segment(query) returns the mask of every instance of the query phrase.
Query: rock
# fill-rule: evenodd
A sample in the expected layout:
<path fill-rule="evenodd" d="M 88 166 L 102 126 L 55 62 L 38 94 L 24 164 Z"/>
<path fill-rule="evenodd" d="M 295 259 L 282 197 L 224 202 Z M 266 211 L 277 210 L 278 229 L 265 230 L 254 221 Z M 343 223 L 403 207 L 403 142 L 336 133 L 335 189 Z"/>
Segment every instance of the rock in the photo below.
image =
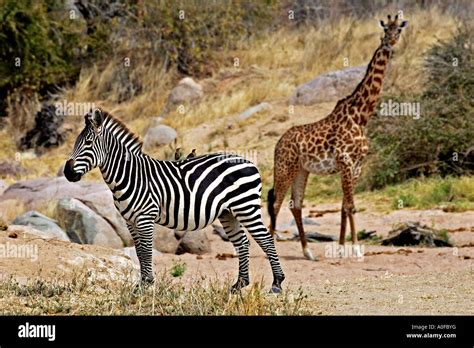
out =
<path fill-rule="evenodd" d="M 4 178 L 8 177 L 8 176 L 12 177 L 20 175 L 25 173 L 26 172 L 24 168 L 20 165 L 17 163 L 12 163 L 4 161 L 5 162 L 0 162 L 0 176 Z"/>
<path fill-rule="evenodd" d="M 65 241 L 69 241 L 67 234 L 59 227 L 56 221 L 36 211 L 29 211 L 17 217 L 13 220 L 12 225 L 19 225 L 30 226 L 38 230 L 43 232 L 42 234 L 45 238 L 49 238 L 54 239 Z"/>
<path fill-rule="evenodd" d="M 114 204 L 112 193 L 109 191 L 108 195 L 103 192 L 95 192 L 76 198 L 108 222 L 109 225 L 113 228 L 115 232 L 121 239 L 124 246 L 133 246 L 134 244 L 133 239 L 127 227 L 124 219 L 116 208 Z"/>
<path fill-rule="evenodd" d="M 123 253 L 129 257 L 134 263 L 139 264 L 139 262 L 136 251 L 135 247 L 125 247 L 127 248 L 123 248 Z M 158 257 L 162 255 L 161 252 L 155 249 L 152 249 L 152 257 Z"/>
<path fill-rule="evenodd" d="M 0 231 L 4 231 L 8 229 L 8 225 L 0 216 Z"/>
<path fill-rule="evenodd" d="M 157 117 L 152 117 L 151 120 L 150 127 L 155 127 L 161 125 L 163 120 L 164 120 L 164 118 L 160 116 L 155 116 Z"/>
<path fill-rule="evenodd" d="M 365 75 L 367 66 L 360 66 L 356 67 L 352 67 L 341 70 L 330 72 L 320 75 L 311 81 L 296 88 L 296 91 L 290 99 L 290 104 L 295 105 L 310 105 L 323 102 L 327 102 L 342 98 L 346 96 L 352 92 Z"/>
<path fill-rule="evenodd" d="M 219 235 L 223 241 L 229 241 L 229 239 L 227 235 L 224 230 L 224 229 L 221 225 L 213 224 L 212 225 L 213 229 L 213 233 Z"/>
<path fill-rule="evenodd" d="M 6 181 L 0 180 L 0 197 L 6 189 L 7 188 L 7 184 L 4 182 Z"/>
<path fill-rule="evenodd" d="M 14 200 L 22 202 L 28 209 L 34 209 L 45 202 L 50 201 L 58 200 L 62 198 L 71 198 L 78 197 L 95 192 L 101 192 L 105 195 L 109 195 L 112 200 L 112 194 L 105 183 L 97 183 L 85 181 L 81 181 L 74 183 L 69 182 L 65 177 L 54 177 L 52 178 L 41 178 L 16 182 L 16 183 L 8 187 L 0 197 L 0 202 L 8 200 Z"/>
<path fill-rule="evenodd" d="M 123 242 L 108 222 L 79 200 L 68 198 L 63 198 L 57 203 L 56 214 L 59 224 L 66 232 L 71 241 L 82 244 L 91 244 L 115 248 L 123 248 Z"/>
<path fill-rule="evenodd" d="M 153 242 L 153 246 L 155 249 L 164 253 L 176 254 L 177 251 L 180 244 L 180 242 L 175 236 L 174 231 L 168 228 L 159 225 L 155 225 Z"/>
<path fill-rule="evenodd" d="M 242 121 L 263 110 L 271 109 L 271 105 L 270 104 L 266 102 L 263 102 L 250 108 L 239 114 L 237 118 L 237 121 Z"/>
<path fill-rule="evenodd" d="M 176 130 L 168 126 L 164 125 L 157 125 L 159 126 L 149 128 L 144 138 L 144 144 L 145 148 L 151 148 L 155 146 L 167 145 L 173 142 L 177 138 L 177 134 Z"/>
<path fill-rule="evenodd" d="M 114 249 L 93 245 L 83 245 L 55 240 L 49 240 L 43 237 L 44 232 L 37 230 L 30 226 L 16 225 L 10 225 L 9 230 L 12 235 L 16 234 L 18 238 L 9 238 L 7 233 L 0 233 L 0 245 L 16 245 L 25 257 L 4 258 L 0 258 L 0 274 L 4 277 L 11 277 L 15 279 L 34 280 L 38 277 L 44 279 L 59 280 L 65 283 L 80 279 L 85 284 L 90 284 L 89 279 L 93 281 L 102 280 L 106 281 L 121 280 L 134 282 L 139 280 L 139 267 L 119 249 Z"/>
<path fill-rule="evenodd" d="M 303 225 L 314 225 L 319 226 L 320 224 L 312 219 L 310 218 L 303 217 L 302 220 Z M 293 219 L 290 224 L 292 226 L 296 226 L 296 223 L 294 219 Z"/>
<path fill-rule="evenodd" d="M 390 234 L 380 242 L 383 245 L 406 246 L 417 245 L 429 247 L 452 247 L 453 245 L 449 241 L 447 234 L 443 235 L 440 231 L 435 230 L 427 226 L 422 225 L 417 222 L 408 222 L 402 224 L 388 233 Z"/>
<path fill-rule="evenodd" d="M 186 77 L 179 81 L 178 85 L 172 90 L 168 98 L 168 105 L 176 105 L 187 104 L 192 103 L 197 101 L 203 97 L 203 89 L 201 85 L 197 83 L 190 77 Z"/>
<path fill-rule="evenodd" d="M 61 127 L 64 120 L 63 114 L 59 112 L 56 105 L 52 104 L 47 104 L 42 106 L 41 110 L 36 113 L 35 118 L 35 126 L 24 135 L 20 140 L 17 146 L 21 150 L 53 147 L 61 145 L 64 141 L 63 131 Z"/>
<path fill-rule="evenodd" d="M 63 163 L 58 170 L 56 175 L 57 177 L 61 177 L 64 176 L 64 166 L 65 164 Z"/>
<path fill-rule="evenodd" d="M 210 252 L 211 248 L 210 246 L 210 242 L 204 230 L 200 230 L 196 231 L 190 231 L 185 234 L 181 241 L 179 248 L 178 253 L 186 252 L 188 253 L 201 255 Z"/>

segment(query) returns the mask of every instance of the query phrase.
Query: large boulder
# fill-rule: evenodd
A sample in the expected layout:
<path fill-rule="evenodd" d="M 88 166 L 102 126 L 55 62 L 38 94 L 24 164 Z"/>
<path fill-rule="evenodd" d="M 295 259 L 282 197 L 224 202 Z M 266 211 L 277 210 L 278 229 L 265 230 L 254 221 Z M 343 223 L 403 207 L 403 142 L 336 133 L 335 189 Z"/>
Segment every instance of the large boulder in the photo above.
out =
<path fill-rule="evenodd" d="M 56 214 L 59 224 L 67 233 L 71 241 L 82 244 L 91 244 L 115 248 L 123 248 L 123 243 L 121 239 L 110 224 L 86 205 L 77 199 L 64 198 L 59 200 L 56 210 Z"/>
<path fill-rule="evenodd" d="M 174 231 L 168 228 L 159 225 L 155 225 L 153 242 L 153 246 L 155 249 L 164 253 L 176 254 L 179 246 L 180 242 L 175 236 Z"/>
<path fill-rule="evenodd" d="M 174 105 L 189 104 L 197 101 L 203 97 L 203 89 L 201 85 L 197 83 L 190 77 L 186 77 L 179 81 L 178 85 L 172 90 L 168 98 L 168 105 Z"/>
<path fill-rule="evenodd" d="M 135 264 L 139 264 L 139 262 L 135 247 L 125 247 L 127 248 L 123 248 L 123 253 L 129 257 Z M 157 257 L 161 256 L 161 252 L 155 249 L 152 249 L 152 257 Z"/>
<path fill-rule="evenodd" d="M 176 130 L 168 126 L 164 125 L 157 125 L 159 126 L 149 128 L 144 138 L 144 144 L 145 148 L 149 149 L 156 146 L 160 146 L 169 144 L 173 142 L 177 138 L 177 134 Z"/>
<path fill-rule="evenodd" d="M 0 176 L 4 178 L 9 177 L 13 177 L 17 176 L 26 172 L 25 170 L 19 163 L 15 162 L 11 162 L 3 161 L 4 162 L 0 162 Z"/>
<path fill-rule="evenodd" d="M 93 245 L 83 245 L 44 238 L 42 232 L 30 226 L 16 225 L 10 225 L 7 233 L 0 232 L 0 246 L 8 245 L 14 250 L 21 251 L 24 257 L 20 260 L 18 257 L 0 258 L 0 275 L 5 279 L 11 277 L 21 283 L 39 277 L 43 279 L 57 280 L 59 275 L 63 282 L 67 283 L 79 279 L 88 284 L 92 281 L 102 280 L 106 281 L 119 280 L 135 282 L 139 280 L 138 266 L 119 249 L 114 249 Z M 13 234 L 17 238 L 12 238 Z"/>
<path fill-rule="evenodd" d="M 262 102 L 262 103 L 256 105 L 246 110 L 238 115 L 237 119 L 238 121 L 242 121 L 249 118 L 255 114 L 261 111 L 270 109 L 271 105 L 270 104 L 266 102 Z"/>
<path fill-rule="evenodd" d="M 4 180 L 0 180 L 0 197 L 6 189 L 7 187 L 7 185 Z"/>
<path fill-rule="evenodd" d="M 58 226 L 57 221 L 50 218 L 36 211 L 29 211 L 17 217 L 13 220 L 12 225 L 19 225 L 30 226 L 38 230 L 43 232 L 42 235 L 43 237 L 65 241 L 69 241 L 69 239 L 65 231 L 64 231 Z"/>
<path fill-rule="evenodd" d="M 112 193 L 109 189 L 108 192 L 95 192 L 76 198 L 80 201 L 108 222 L 108 223 L 122 240 L 124 246 L 133 246 L 134 244 L 133 239 L 127 227 L 124 219 L 116 208 L 114 204 Z"/>
<path fill-rule="evenodd" d="M 290 99 L 290 104 L 295 105 L 310 105 L 324 102 L 328 102 L 345 97 L 352 92 L 365 75 L 367 67 L 365 66 L 359 66 L 357 67 L 352 67 L 337 71 L 330 72 L 320 75 L 313 80 L 296 88 L 296 91 Z"/>
<path fill-rule="evenodd" d="M 190 231 L 185 234 L 181 241 L 178 252 L 179 253 L 187 252 L 188 253 L 201 255 L 207 253 L 211 251 L 211 247 L 210 242 L 204 230 L 200 230 L 196 231 Z"/>
<path fill-rule="evenodd" d="M 8 187 L 0 197 L 0 202 L 8 200 L 14 200 L 22 202 L 28 209 L 32 209 L 47 202 L 54 201 L 63 198 L 72 198 L 81 196 L 95 192 L 102 192 L 106 194 L 112 195 L 109 189 L 105 183 L 98 183 L 83 181 L 72 183 L 68 181 L 65 177 L 54 177 L 50 178 L 41 178 L 16 182 L 16 183 Z"/>

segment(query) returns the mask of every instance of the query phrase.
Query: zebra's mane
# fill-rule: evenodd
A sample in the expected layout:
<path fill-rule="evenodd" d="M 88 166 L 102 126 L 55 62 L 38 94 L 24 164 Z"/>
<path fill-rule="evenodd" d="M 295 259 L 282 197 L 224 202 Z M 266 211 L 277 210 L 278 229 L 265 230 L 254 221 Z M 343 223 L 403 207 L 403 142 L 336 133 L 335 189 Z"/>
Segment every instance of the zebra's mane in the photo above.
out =
<path fill-rule="evenodd" d="M 127 144 L 128 149 L 133 152 L 141 152 L 143 144 L 143 142 L 139 136 L 135 134 L 120 120 L 108 112 L 102 111 L 106 121 L 104 124 L 106 128 L 112 131 L 116 138 L 119 138 L 122 144 Z"/>

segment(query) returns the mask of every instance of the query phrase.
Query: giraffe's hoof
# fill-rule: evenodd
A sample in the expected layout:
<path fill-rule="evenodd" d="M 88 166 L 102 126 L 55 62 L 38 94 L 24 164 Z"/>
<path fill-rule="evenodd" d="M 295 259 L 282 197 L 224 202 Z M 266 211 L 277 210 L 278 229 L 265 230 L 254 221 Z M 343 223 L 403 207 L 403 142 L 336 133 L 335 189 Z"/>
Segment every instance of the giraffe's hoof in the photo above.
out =
<path fill-rule="evenodd" d="M 303 253 L 306 259 L 307 259 L 311 261 L 316 261 L 316 260 L 312 254 L 312 253 L 309 249 L 305 249 L 304 248 Z"/>
<path fill-rule="evenodd" d="M 353 250 L 353 255 L 358 258 L 363 258 L 363 254 L 364 254 L 363 250 L 363 246 L 362 246 L 359 244 L 353 244 L 352 248 Z"/>

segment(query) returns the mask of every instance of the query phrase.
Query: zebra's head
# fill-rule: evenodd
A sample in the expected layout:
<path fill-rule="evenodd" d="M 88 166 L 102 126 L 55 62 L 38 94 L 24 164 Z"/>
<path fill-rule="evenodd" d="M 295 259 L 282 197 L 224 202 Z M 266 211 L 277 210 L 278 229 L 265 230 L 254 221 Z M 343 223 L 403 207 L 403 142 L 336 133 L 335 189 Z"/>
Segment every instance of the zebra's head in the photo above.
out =
<path fill-rule="evenodd" d="M 72 153 L 67 161 L 66 161 L 64 169 L 64 174 L 67 180 L 73 182 L 79 181 L 82 176 L 94 168 L 100 165 L 104 161 L 106 152 L 105 149 L 102 134 L 102 127 L 105 117 L 104 112 L 99 108 L 92 110 L 84 116 L 85 122 L 85 127 L 77 138 Z"/>

